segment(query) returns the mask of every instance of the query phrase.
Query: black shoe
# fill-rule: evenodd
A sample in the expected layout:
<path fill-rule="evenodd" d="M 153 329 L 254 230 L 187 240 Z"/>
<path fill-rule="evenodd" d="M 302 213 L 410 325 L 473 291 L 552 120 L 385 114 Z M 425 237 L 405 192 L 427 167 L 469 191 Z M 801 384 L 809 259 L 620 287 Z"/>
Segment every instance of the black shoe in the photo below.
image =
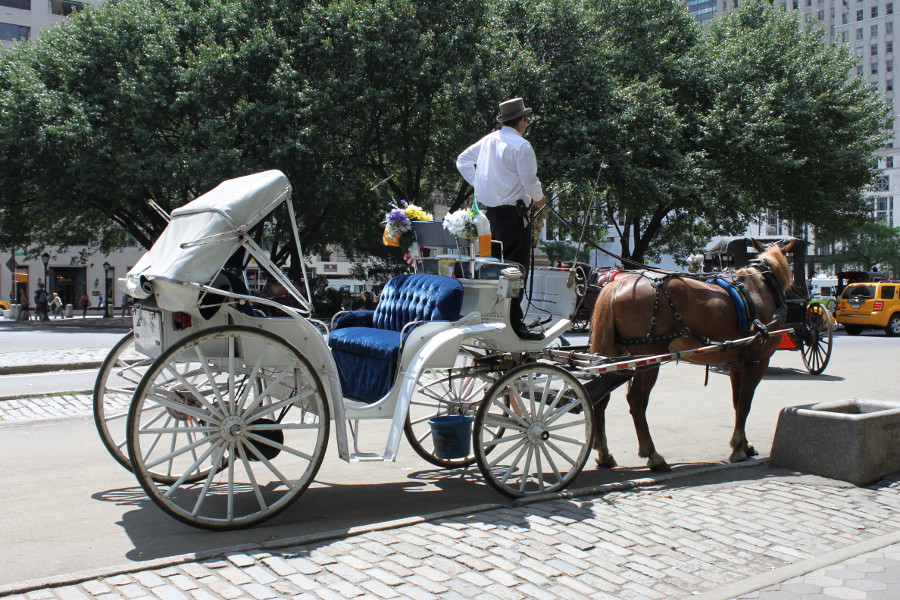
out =
<path fill-rule="evenodd" d="M 514 328 L 516 335 L 522 340 L 535 341 L 544 339 L 544 335 L 542 332 L 534 331 L 529 330 L 524 324 L 520 324 L 518 327 Z"/>

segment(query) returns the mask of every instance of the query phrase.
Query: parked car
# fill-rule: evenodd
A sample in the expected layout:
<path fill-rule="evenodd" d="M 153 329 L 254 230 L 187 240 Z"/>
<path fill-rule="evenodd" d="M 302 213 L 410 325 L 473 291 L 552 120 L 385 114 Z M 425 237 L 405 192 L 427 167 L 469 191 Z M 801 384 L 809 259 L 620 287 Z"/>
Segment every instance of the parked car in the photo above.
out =
<path fill-rule="evenodd" d="M 5 315 L 5 311 L 7 311 L 11 308 L 9 302 L 2 300 L 0 300 L 0 317 L 3 317 Z"/>
<path fill-rule="evenodd" d="M 882 328 L 888 336 L 900 336 L 900 282 L 888 281 L 854 283 L 846 286 L 839 297 L 836 317 L 838 321 L 850 335 L 857 335 L 865 329 Z"/>

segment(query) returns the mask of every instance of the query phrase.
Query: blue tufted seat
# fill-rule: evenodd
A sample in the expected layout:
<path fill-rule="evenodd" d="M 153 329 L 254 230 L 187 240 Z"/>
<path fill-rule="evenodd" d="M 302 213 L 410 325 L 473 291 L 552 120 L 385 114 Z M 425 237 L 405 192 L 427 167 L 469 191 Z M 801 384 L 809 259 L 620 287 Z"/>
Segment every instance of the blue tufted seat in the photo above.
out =
<path fill-rule="evenodd" d="M 329 339 L 329 345 L 337 365 L 341 385 L 345 396 L 369 403 L 375 402 L 386 394 L 392 386 L 397 367 L 402 337 L 411 331 L 402 332 L 405 325 L 414 321 L 454 321 L 459 319 L 463 295 L 463 286 L 457 279 L 427 274 L 409 274 L 392 278 L 385 286 L 375 310 L 357 310 L 341 315 L 335 323 Z"/>

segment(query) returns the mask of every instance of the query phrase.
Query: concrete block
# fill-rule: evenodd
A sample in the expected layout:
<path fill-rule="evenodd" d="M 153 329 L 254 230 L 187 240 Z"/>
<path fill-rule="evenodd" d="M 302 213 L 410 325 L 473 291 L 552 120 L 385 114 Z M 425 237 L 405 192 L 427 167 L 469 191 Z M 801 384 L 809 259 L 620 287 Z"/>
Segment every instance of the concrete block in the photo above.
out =
<path fill-rule="evenodd" d="M 786 407 L 780 413 L 769 461 L 771 465 L 849 482 L 861 486 L 869 485 L 890 474 L 900 472 L 900 402 L 887 400 L 848 399 L 800 406 Z"/>

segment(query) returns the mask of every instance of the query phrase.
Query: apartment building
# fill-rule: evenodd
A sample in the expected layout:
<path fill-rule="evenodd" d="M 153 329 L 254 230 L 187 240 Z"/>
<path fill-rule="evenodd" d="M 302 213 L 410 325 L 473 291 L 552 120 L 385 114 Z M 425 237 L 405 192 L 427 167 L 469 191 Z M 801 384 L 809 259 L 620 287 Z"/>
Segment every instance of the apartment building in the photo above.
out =
<path fill-rule="evenodd" d="M 21 41 L 27 41 L 38 37 L 41 30 L 61 21 L 74 12 L 82 9 L 86 5 L 98 0 L 0 0 L 0 45 L 8 46 Z"/>

